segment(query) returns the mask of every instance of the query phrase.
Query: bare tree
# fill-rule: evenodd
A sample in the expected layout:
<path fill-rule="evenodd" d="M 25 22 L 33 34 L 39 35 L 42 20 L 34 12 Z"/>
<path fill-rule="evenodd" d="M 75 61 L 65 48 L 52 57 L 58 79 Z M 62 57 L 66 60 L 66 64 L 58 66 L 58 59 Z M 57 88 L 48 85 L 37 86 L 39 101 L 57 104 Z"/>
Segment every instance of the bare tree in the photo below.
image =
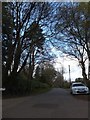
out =
<path fill-rule="evenodd" d="M 33 72 L 35 64 L 36 61 L 42 58 L 40 57 L 44 50 L 43 51 L 43 46 L 45 41 L 45 37 L 43 31 L 46 28 L 44 28 L 48 21 L 50 12 L 50 4 L 48 3 L 42 3 L 34 2 L 30 3 L 20 2 L 11 2 L 9 3 L 3 3 L 2 6 L 2 12 L 3 16 L 2 17 L 3 21 L 2 26 L 3 39 L 2 43 L 3 53 L 3 72 L 4 70 L 3 77 L 4 79 L 8 79 L 8 77 L 10 77 L 14 80 L 16 77 L 22 70 L 25 66 L 27 64 L 29 64 L 29 73 L 32 74 L 28 77 L 31 79 Z"/>
<path fill-rule="evenodd" d="M 89 3 L 68 3 L 68 4 L 65 3 L 61 5 L 58 7 L 57 13 L 56 15 L 57 19 L 55 27 L 56 35 L 56 39 L 60 40 L 61 45 L 57 47 L 65 53 L 74 57 L 77 58 L 82 68 L 82 74 L 85 80 L 87 80 L 87 76 L 85 70 L 85 62 L 88 57 L 89 60 L 90 51 L 89 47 L 90 31 L 88 26 L 87 25 L 90 15 L 89 17 L 89 12 L 87 12 L 89 8 Z M 84 9 L 83 10 L 82 6 L 82 4 L 86 5 L 84 7 L 83 5 Z M 86 7 L 87 5 L 87 9 Z"/>

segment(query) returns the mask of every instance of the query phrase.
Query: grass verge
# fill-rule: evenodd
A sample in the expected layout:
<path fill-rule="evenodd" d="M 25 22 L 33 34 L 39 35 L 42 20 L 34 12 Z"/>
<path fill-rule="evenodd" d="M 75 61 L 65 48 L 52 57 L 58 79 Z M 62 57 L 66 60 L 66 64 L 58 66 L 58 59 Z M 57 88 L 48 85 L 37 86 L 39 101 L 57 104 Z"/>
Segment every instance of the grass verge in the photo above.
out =
<path fill-rule="evenodd" d="M 45 93 L 51 90 L 53 88 L 37 88 L 39 89 L 35 89 L 30 92 L 32 93 L 28 93 L 21 95 L 23 94 L 19 95 L 12 95 L 8 94 L 6 95 L 2 95 L 2 99 L 6 99 L 13 98 L 23 97 L 27 96 L 36 95 L 40 94 Z"/>
<path fill-rule="evenodd" d="M 32 90 L 32 91 L 31 95 L 35 95 L 40 94 L 47 92 L 53 88 L 40 88 L 36 89 Z"/>

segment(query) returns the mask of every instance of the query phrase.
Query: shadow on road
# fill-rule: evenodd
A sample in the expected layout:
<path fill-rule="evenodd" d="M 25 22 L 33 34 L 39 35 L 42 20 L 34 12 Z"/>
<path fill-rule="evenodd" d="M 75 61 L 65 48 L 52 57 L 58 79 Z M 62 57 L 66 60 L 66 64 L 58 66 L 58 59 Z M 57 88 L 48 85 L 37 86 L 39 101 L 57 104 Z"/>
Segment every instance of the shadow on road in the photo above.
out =
<path fill-rule="evenodd" d="M 90 95 L 73 95 L 74 98 L 86 101 L 90 101 Z"/>

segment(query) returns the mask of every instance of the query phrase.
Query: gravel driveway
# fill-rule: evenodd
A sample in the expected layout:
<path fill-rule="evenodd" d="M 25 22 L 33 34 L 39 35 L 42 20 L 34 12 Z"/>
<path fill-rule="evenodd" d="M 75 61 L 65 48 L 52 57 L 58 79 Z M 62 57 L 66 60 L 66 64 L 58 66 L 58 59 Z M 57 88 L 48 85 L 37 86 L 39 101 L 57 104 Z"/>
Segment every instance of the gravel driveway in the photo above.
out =
<path fill-rule="evenodd" d="M 69 91 L 64 89 L 58 88 L 53 88 L 53 89 L 46 93 L 45 93 L 38 95 L 25 97 L 10 99 L 4 99 L 2 103 L 2 114 L 3 118 L 88 118 L 88 117 L 89 108 L 88 110 L 89 102 L 84 100 L 78 99 L 77 99 L 71 95 L 70 95 Z"/>

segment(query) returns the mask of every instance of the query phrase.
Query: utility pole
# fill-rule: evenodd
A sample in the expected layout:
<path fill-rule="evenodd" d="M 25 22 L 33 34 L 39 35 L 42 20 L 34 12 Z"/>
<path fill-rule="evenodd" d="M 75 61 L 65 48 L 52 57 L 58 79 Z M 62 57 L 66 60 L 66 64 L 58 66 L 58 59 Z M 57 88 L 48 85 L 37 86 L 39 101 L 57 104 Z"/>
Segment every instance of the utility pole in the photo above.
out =
<path fill-rule="evenodd" d="M 71 84 L 71 78 L 70 73 L 71 75 L 70 66 L 71 65 L 68 65 L 69 69 L 69 81 Z"/>

